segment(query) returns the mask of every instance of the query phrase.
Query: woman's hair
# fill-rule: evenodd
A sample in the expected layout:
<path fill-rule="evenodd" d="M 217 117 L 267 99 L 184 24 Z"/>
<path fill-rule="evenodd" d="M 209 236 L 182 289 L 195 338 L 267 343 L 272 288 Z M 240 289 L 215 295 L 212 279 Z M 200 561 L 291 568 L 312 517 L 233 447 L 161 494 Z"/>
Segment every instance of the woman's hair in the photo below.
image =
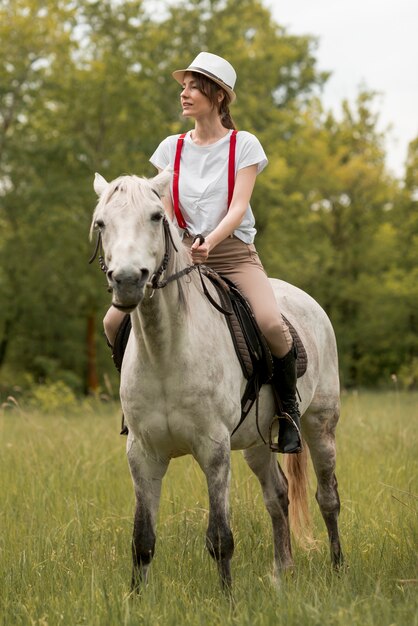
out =
<path fill-rule="evenodd" d="M 197 72 L 192 72 L 193 77 L 195 80 L 197 88 L 208 98 L 214 107 L 218 110 L 221 120 L 222 125 L 226 128 L 235 130 L 236 128 L 235 124 L 230 114 L 229 107 L 230 101 L 230 97 L 226 91 L 216 83 L 204 75 Z M 223 92 L 224 96 L 219 104 L 218 95 L 220 90 Z"/>

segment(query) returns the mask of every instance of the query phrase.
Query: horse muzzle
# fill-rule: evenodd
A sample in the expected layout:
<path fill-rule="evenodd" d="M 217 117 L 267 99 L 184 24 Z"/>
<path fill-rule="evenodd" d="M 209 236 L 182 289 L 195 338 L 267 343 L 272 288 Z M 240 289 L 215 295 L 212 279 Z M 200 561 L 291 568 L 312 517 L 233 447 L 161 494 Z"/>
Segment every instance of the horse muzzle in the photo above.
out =
<path fill-rule="evenodd" d="M 124 269 L 116 270 L 109 269 L 106 274 L 109 287 L 113 295 L 112 300 L 112 305 L 116 308 L 127 313 L 133 311 L 142 300 L 144 293 L 144 288 L 148 280 L 150 272 L 145 268 L 137 270 L 128 270 Z"/>

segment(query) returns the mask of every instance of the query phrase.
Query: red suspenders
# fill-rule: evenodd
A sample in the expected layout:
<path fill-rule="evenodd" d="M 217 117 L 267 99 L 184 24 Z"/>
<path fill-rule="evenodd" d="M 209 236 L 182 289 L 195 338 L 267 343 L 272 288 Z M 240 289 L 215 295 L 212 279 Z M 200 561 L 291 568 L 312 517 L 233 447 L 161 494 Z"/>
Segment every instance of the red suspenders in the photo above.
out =
<path fill-rule="evenodd" d="M 186 133 L 182 133 L 178 138 L 174 163 L 173 184 L 173 202 L 174 210 L 179 227 L 185 230 L 187 226 L 185 222 L 179 206 L 179 178 L 181 153 Z M 229 208 L 233 195 L 235 180 L 235 163 L 236 139 L 237 131 L 233 130 L 230 137 L 228 170 L 228 208 Z"/>
<path fill-rule="evenodd" d="M 173 183 L 173 203 L 175 215 L 178 223 L 179 227 L 185 229 L 186 225 L 182 214 L 179 205 L 179 181 L 180 159 L 184 140 L 186 133 L 182 133 L 178 138 L 175 158 L 174 164 Z"/>
<path fill-rule="evenodd" d="M 228 172 L 228 209 L 231 203 L 234 189 L 235 181 L 235 162 L 236 142 L 237 130 L 233 130 L 230 137 L 229 155 Z"/>

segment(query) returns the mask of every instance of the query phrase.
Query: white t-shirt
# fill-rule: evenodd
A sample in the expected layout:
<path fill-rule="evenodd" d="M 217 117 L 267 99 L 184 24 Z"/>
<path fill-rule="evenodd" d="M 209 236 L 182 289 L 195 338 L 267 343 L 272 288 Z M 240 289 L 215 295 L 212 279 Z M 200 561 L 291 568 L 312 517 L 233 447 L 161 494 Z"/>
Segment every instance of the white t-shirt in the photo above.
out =
<path fill-rule="evenodd" d="M 189 131 L 186 135 L 181 154 L 179 184 L 179 205 L 190 235 L 201 234 L 205 236 L 212 232 L 227 213 L 228 205 L 228 172 L 230 132 L 215 143 L 205 146 L 194 144 Z M 268 162 L 266 155 L 258 139 L 249 132 L 239 130 L 237 134 L 235 164 L 235 174 L 242 168 L 257 164 L 257 174 L 262 171 Z M 164 169 L 168 166 L 173 168 L 179 135 L 172 135 L 162 141 L 150 159 L 151 164 L 160 169 Z M 254 216 L 249 204 L 244 217 L 234 234 L 246 243 L 253 243 L 256 232 Z"/>

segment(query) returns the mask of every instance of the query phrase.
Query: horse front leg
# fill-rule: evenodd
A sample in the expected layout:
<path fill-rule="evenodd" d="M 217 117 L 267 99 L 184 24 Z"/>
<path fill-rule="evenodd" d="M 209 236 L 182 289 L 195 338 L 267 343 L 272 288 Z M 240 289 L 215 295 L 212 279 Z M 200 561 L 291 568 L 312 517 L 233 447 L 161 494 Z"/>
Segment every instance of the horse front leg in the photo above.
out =
<path fill-rule="evenodd" d="M 232 588 L 231 563 L 234 549 L 234 542 L 229 520 L 229 497 L 230 475 L 230 444 L 229 437 L 222 444 L 208 445 L 208 441 L 205 442 L 205 449 L 202 453 L 197 455 L 197 459 L 206 477 L 208 487 L 209 505 L 209 519 L 206 537 L 206 546 L 212 558 L 216 561 L 220 578 L 221 585 L 223 590 L 230 592 Z"/>
<path fill-rule="evenodd" d="M 162 481 L 168 466 L 168 462 L 150 458 L 132 437 L 127 443 L 128 453 L 127 453 L 130 470 L 135 489 L 136 503 L 132 541 L 132 554 L 133 564 L 131 586 L 131 591 L 139 592 L 142 586 L 146 584 L 148 571 L 151 562 L 154 555 L 156 538 L 155 527 L 161 492 Z"/>

